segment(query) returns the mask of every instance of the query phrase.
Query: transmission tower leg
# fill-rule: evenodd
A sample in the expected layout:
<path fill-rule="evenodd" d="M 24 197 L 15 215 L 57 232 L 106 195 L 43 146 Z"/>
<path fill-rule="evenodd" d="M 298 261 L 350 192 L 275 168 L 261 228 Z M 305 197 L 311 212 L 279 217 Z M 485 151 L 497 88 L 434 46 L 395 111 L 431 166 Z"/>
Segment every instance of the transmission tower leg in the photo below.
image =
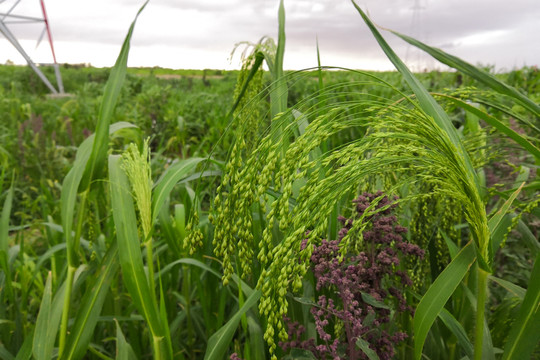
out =
<path fill-rule="evenodd" d="M 0 30 L 4 35 L 6 37 L 25 59 L 29 65 L 50 90 L 53 94 L 57 94 L 58 92 L 43 73 L 34 63 L 24 50 L 15 37 L 7 27 L 1 20 L 0 22 Z M 59 69 L 55 66 L 55 71 L 57 74 L 57 79 L 59 78 L 58 73 L 59 75 Z M 61 85 L 61 79 L 59 83 Z"/>
<path fill-rule="evenodd" d="M 57 82 L 58 90 L 60 94 L 64 94 L 64 88 L 62 79 L 58 63 L 55 63 L 54 66 L 55 73 Z"/>

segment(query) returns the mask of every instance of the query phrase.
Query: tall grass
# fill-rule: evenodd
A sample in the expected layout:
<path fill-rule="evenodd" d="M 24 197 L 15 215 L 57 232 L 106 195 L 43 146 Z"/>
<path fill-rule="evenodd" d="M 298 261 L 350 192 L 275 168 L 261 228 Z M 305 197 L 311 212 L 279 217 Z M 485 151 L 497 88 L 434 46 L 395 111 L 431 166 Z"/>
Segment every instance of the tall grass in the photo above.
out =
<path fill-rule="evenodd" d="M 459 82 L 479 87 L 444 90 L 456 84 L 456 74 L 412 74 L 359 6 L 352 3 L 398 72 L 393 74 L 380 74 L 321 66 L 298 72 L 284 72 L 285 24 L 284 2 L 279 2 L 277 43 L 267 38 L 246 49 L 233 98 L 215 114 L 215 96 L 208 90 L 174 108 L 162 94 L 181 97 L 177 81 L 162 89 L 156 79 L 145 81 L 128 75 L 127 62 L 135 21 L 131 25 L 115 65 L 108 75 L 99 106 L 68 100 L 54 117 L 67 133 L 70 123 L 62 116 L 95 113 L 94 133 L 83 140 L 83 136 L 64 136 L 63 142 L 80 145 L 59 149 L 51 139 L 45 140 L 50 120 L 32 116 L 36 109 L 51 109 L 21 98 L 6 98 L 0 105 L 10 119 L 28 118 L 27 125 L 19 127 L 19 143 L 5 141 L 0 150 L 47 145 L 62 171 L 38 162 L 25 164 L 38 176 L 64 176 L 63 181 L 26 178 L 9 155 L 2 156 L 0 238 L 0 359 L 74 359 L 91 358 L 222 359 L 233 355 L 244 359 L 313 358 L 318 350 L 310 345 L 330 346 L 312 313 L 325 308 L 319 299 L 333 299 L 337 311 L 344 310 L 340 295 L 317 287 L 312 260 L 313 250 L 328 241 L 340 238 L 340 250 L 332 260 L 337 264 L 371 253 L 372 220 L 393 207 L 401 225 L 409 227 L 408 241 L 426 248 L 426 260 L 394 263 L 395 270 L 414 279 L 410 285 L 389 290 L 394 295 L 380 299 L 367 288 L 355 301 L 374 313 L 357 315 L 366 331 L 358 339 L 343 339 L 350 324 L 330 317 L 326 330 L 337 341 L 335 351 L 341 357 L 346 353 L 374 359 L 385 357 L 371 342 L 374 336 L 404 332 L 410 338 L 395 341 L 396 358 L 436 359 L 493 358 L 500 352 L 503 359 L 529 358 L 538 352 L 540 277 L 536 220 L 538 216 L 538 104 L 522 92 L 537 88 L 534 72 L 518 77 L 523 91 L 518 91 L 497 77 L 405 35 L 395 34 L 466 75 Z M 492 152 L 508 159 L 504 146 L 522 157 L 514 161 L 519 172 L 503 187 L 488 185 Z M 398 196 L 397 205 L 382 206 L 384 196 L 377 196 L 361 215 L 349 205 L 359 194 L 380 192 Z M 527 259 L 516 281 L 503 275 L 511 256 Z M 406 305 L 415 309 L 414 317 L 397 310 L 400 290 Z M 138 105 L 130 109 L 120 101 L 135 92 Z M 299 339 L 290 339 L 295 321 L 305 328 Z M 390 321 L 376 326 L 375 312 L 387 313 Z M 295 341 L 296 349 L 284 351 L 284 342 Z M 94 93 L 93 85 L 87 85 L 80 94 Z M 132 114 L 143 118 L 136 123 L 127 122 Z M 17 120 L 11 120 L 8 130 L 17 129 Z M 30 193 L 39 193 L 39 199 L 32 203 Z M 427 91 L 432 84 L 438 87 L 436 92 Z M 200 130 L 212 126 L 206 135 Z M 270 71 L 262 72 L 264 62 Z"/>

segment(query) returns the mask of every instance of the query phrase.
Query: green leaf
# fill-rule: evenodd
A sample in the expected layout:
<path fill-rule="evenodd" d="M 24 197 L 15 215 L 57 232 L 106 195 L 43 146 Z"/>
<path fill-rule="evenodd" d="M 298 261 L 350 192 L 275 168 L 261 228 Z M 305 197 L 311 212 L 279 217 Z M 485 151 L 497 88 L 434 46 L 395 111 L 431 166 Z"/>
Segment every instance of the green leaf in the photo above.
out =
<path fill-rule="evenodd" d="M 85 167 L 91 154 L 93 139 L 95 135 L 91 135 L 79 146 L 73 166 L 64 179 L 61 192 L 61 217 L 63 232 L 68 250 L 68 257 L 71 266 L 77 266 L 76 262 L 79 243 L 79 239 L 74 239 L 72 230 L 75 211 L 75 205 L 80 184 L 83 177 Z M 110 126 L 109 133 L 111 134 L 121 129 L 129 127 L 135 127 L 135 125 L 125 122 L 118 122 Z"/>
<path fill-rule="evenodd" d="M 290 350 L 290 354 L 285 356 L 282 360 L 317 360 L 317 358 L 315 357 L 311 351 L 302 349 L 294 348 Z"/>
<path fill-rule="evenodd" d="M 119 324 L 115 318 L 116 327 L 117 331 L 116 332 L 116 337 L 117 347 L 116 360 L 133 360 L 137 358 L 132 348 L 125 338 Z"/>
<path fill-rule="evenodd" d="M 464 110 L 473 114 L 477 116 L 485 121 L 490 125 L 494 127 L 502 133 L 506 135 L 520 145 L 538 160 L 540 157 L 540 149 L 531 143 L 526 139 L 522 136 L 506 125 L 494 117 L 483 111 L 459 99 L 443 94 L 436 94 L 436 95 L 444 98 L 464 109 Z"/>
<path fill-rule="evenodd" d="M 493 216 L 489 219 L 488 224 L 489 229 L 491 236 L 490 242 L 492 247 L 493 253 L 498 249 L 502 241 L 502 237 L 494 238 L 492 234 L 500 234 L 499 227 L 502 222 L 503 218 L 508 212 L 513 202 L 521 191 L 525 183 L 522 183 L 520 187 L 515 191 L 512 194 Z"/>
<path fill-rule="evenodd" d="M 459 153 L 459 155 L 464 161 L 468 173 L 476 179 L 476 173 L 469 157 L 464 147 L 459 138 L 458 133 L 448 116 L 441 107 L 434 99 L 420 82 L 407 67 L 387 43 L 371 21 L 358 5 L 352 1 L 355 7 L 362 17 L 382 49 L 390 60 L 401 74 L 417 98 L 421 108 L 427 115 L 431 116 L 437 125 L 447 133 L 451 141 Z"/>
<path fill-rule="evenodd" d="M 518 219 L 517 230 L 521 236 L 521 240 L 531 251 L 534 257 L 540 250 L 540 243 L 538 239 L 532 232 L 530 228 L 524 223 L 522 219 Z"/>
<path fill-rule="evenodd" d="M 238 106 L 244 95 L 251 81 L 261 66 L 264 59 L 264 54 L 261 52 L 257 52 L 255 55 L 255 60 L 245 81 L 239 94 L 235 100 L 235 102 L 232 107 L 227 116 L 228 119 L 234 112 Z"/>
<path fill-rule="evenodd" d="M 98 272 L 92 286 L 88 288 L 82 299 L 81 304 L 77 312 L 74 324 L 70 331 L 67 342 L 67 346 L 62 355 L 61 359 L 81 359 L 85 354 L 94 332 L 95 327 L 99 319 L 99 316 L 109 290 L 112 279 L 116 276 L 119 264 L 116 260 L 118 249 L 115 241 L 113 242 L 98 268 Z"/>
<path fill-rule="evenodd" d="M 246 300 L 244 304 L 232 318 L 221 328 L 209 338 L 204 360 L 221 360 L 225 356 L 235 332 L 238 327 L 242 315 L 244 314 L 256 304 L 261 296 L 261 292 L 258 290 L 252 293 Z"/>
<path fill-rule="evenodd" d="M 164 267 L 155 275 L 155 279 L 158 279 L 158 277 L 161 277 L 169 271 L 175 266 L 179 264 L 184 264 L 193 265 L 202 269 L 209 272 L 220 279 L 222 276 L 217 271 L 213 269 L 209 266 L 195 259 L 187 258 L 183 258 L 172 262 L 168 264 Z"/>
<path fill-rule="evenodd" d="M 462 326 L 449 311 L 443 308 L 439 314 L 439 318 L 442 320 L 445 325 L 456 337 L 461 347 L 469 359 L 473 359 L 474 355 L 474 349 L 472 344 L 469 339 L 465 330 Z"/>
<path fill-rule="evenodd" d="M 85 167 L 83 181 L 82 185 L 83 189 L 89 188 L 91 182 L 95 176 L 103 171 L 108 149 L 108 141 L 109 125 L 124 82 L 127 71 L 127 64 L 130 47 L 130 43 L 134 28 L 138 17 L 148 3 L 148 0 L 140 7 L 129 29 L 116 62 L 114 66 L 111 70 L 109 78 L 105 87 L 100 108 L 91 154 Z"/>
<path fill-rule="evenodd" d="M 523 300 L 524 297 L 526 293 L 526 290 L 521 287 L 503 279 L 498 278 L 490 275 L 488 278 L 489 279 L 503 287 L 513 295 Z"/>
<path fill-rule="evenodd" d="M 439 232 L 442 236 L 445 241 L 446 244 L 449 251 L 450 256 L 452 260 L 454 259 L 459 251 L 459 249 L 457 245 L 451 240 L 445 232 L 439 229 Z"/>
<path fill-rule="evenodd" d="M 26 336 L 25 340 L 24 341 L 15 358 L 15 360 L 30 360 L 32 355 L 33 346 L 34 330 L 32 330 L 32 332 Z"/>
<path fill-rule="evenodd" d="M 13 182 L 8 191 L 2 210 L 0 220 L 0 269 L 2 269 L 5 275 L 5 279 L 4 279 L 6 290 L 7 295 L 7 299 L 14 300 L 13 294 L 11 274 L 8 258 L 9 244 L 9 223 L 14 193 Z"/>
<path fill-rule="evenodd" d="M 16 358 L 2 345 L 0 345 L 0 359 L 5 360 L 13 360 Z"/>
<path fill-rule="evenodd" d="M 266 350 L 265 349 L 265 345 L 263 337 L 263 332 L 261 328 L 260 322 L 254 319 L 253 316 L 248 315 L 247 320 L 248 327 L 249 331 L 249 338 L 251 349 L 251 354 L 264 354 Z"/>
<path fill-rule="evenodd" d="M 389 60 L 393 63 L 415 95 L 418 101 L 419 109 L 433 119 L 434 131 L 448 139 L 443 140 L 445 144 L 444 146 L 452 149 L 447 155 L 452 163 L 456 176 L 459 180 L 461 190 L 464 196 L 469 199 L 471 212 L 469 216 L 472 222 L 473 238 L 477 246 L 479 264 L 486 272 L 492 272 L 492 251 L 485 212 L 481 197 L 483 189 L 477 173 L 456 129 L 449 117 L 421 83 L 394 52 L 371 21 L 355 2 L 351 0 Z"/>
<path fill-rule="evenodd" d="M 520 359 L 530 359 L 533 352 L 537 346 L 540 339 L 540 252 L 536 257 L 535 263 L 529 281 L 528 288 L 516 319 L 510 331 L 507 343 L 504 348 L 503 360 Z"/>
<path fill-rule="evenodd" d="M 416 310 L 413 322 L 414 332 L 414 337 L 415 359 L 420 359 L 422 355 L 422 349 L 429 330 L 438 315 L 463 278 L 467 273 L 475 260 L 475 249 L 473 243 L 469 242 L 458 254 L 455 258 L 441 273 L 433 283 L 422 298 Z"/>
<path fill-rule="evenodd" d="M 2 209 L 0 221 L 0 251 L 4 252 L 7 257 L 8 250 L 8 246 L 9 222 L 11 211 L 12 204 L 14 191 L 13 184 L 12 184 L 7 193 L 6 199 L 4 200 L 4 204 Z"/>
<path fill-rule="evenodd" d="M 286 38 L 285 31 L 285 18 L 284 1 L 280 0 L 278 12 L 278 40 L 273 69 L 273 81 L 271 85 L 270 95 L 271 99 L 271 116 L 272 120 L 278 113 L 284 112 L 287 108 L 288 89 L 283 70 L 283 64 Z"/>
<path fill-rule="evenodd" d="M 186 178 L 196 167 L 200 162 L 206 160 L 205 158 L 191 158 L 189 159 L 181 160 L 172 165 L 168 168 L 157 182 L 153 191 L 152 202 L 152 222 L 154 222 L 157 217 L 162 206 L 172 190 L 177 183 L 184 178 Z"/>
<path fill-rule="evenodd" d="M 356 340 L 356 345 L 357 345 L 359 349 L 361 349 L 368 358 L 370 360 L 379 360 L 379 358 L 377 354 L 374 350 L 369 347 L 370 343 L 365 340 L 361 338 L 358 338 L 357 342 Z"/>
<path fill-rule="evenodd" d="M 426 52 L 441 62 L 468 75 L 498 92 L 516 99 L 521 105 L 532 112 L 538 117 L 540 114 L 540 106 L 514 88 L 497 79 L 496 77 L 462 60 L 439 49 L 430 46 L 408 36 L 394 31 L 390 31 L 394 34 L 410 44 L 419 48 Z"/>
<path fill-rule="evenodd" d="M 382 302 L 375 299 L 374 297 L 367 293 L 363 292 L 361 292 L 361 296 L 363 301 L 368 304 L 372 306 L 378 308 L 389 309 L 391 308 Z"/>
<path fill-rule="evenodd" d="M 138 234 L 136 214 L 130 190 L 130 186 L 127 176 L 121 168 L 121 157 L 117 155 L 110 155 L 109 160 L 109 173 L 111 192 L 111 199 L 114 223 L 116 228 L 118 247 L 122 250 L 118 252 L 124 281 L 135 305 L 147 322 L 154 340 L 156 340 L 154 352 L 164 354 L 165 358 L 173 358 L 169 350 L 170 337 L 161 323 L 155 294 L 151 292 L 155 290 L 149 286 L 144 267 Z"/>
<path fill-rule="evenodd" d="M 51 359 L 55 340 L 56 338 L 58 327 L 51 326 L 52 312 L 53 314 L 52 305 L 52 277 L 51 272 L 49 272 L 47 278 L 39 312 L 37 317 L 33 343 L 33 355 L 36 360 L 47 360 Z"/>

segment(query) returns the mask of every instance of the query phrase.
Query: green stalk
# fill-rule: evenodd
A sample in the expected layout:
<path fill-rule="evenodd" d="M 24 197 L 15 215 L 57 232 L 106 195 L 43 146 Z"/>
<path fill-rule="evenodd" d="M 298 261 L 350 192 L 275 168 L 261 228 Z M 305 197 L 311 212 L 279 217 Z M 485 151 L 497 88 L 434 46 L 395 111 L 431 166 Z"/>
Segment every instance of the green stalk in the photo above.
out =
<path fill-rule="evenodd" d="M 153 243 L 151 235 L 148 240 L 145 244 L 147 252 L 147 258 L 148 274 L 150 289 L 152 290 L 152 294 L 155 298 L 155 285 L 154 276 L 153 255 Z"/>
<path fill-rule="evenodd" d="M 64 295 L 64 300 L 62 317 L 61 322 L 58 357 L 61 357 L 65 348 L 66 342 L 67 331 L 69 316 L 69 311 L 71 296 L 74 274 L 77 268 L 70 265 L 68 265 L 68 269 L 66 283 L 67 281 L 66 291 Z"/>
<path fill-rule="evenodd" d="M 81 236 L 82 232 L 83 219 L 84 219 L 83 215 L 85 211 L 87 197 L 89 190 L 88 189 L 81 194 L 81 204 L 79 210 L 77 221 L 77 225 L 74 240 L 73 238 L 74 247 L 73 251 L 67 251 L 68 262 L 67 283 L 66 291 L 64 295 L 64 302 L 60 331 L 59 348 L 58 357 L 60 359 L 65 348 L 66 344 L 67 331 L 69 318 L 69 309 L 71 301 L 71 297 L 74 275 L 77 268 L 77 260 L 73 257 L 78 251 L 79 240 Z"/>
<path fill-rule="evenodd" d="M 190 308 L 191 300 L 191 275 L 190 268 L 186 265 L 182 265 L 182 288 L 185 301 L 186 302 L 185 307 L 186 316 L 187 324 L 188 338 L 186 342 L 189 349 L 194 345 L 195 341 L 195 334 L 191 312 L 191 306 Z"/>
<path fill-rule="evenodd" d="M 477 312 L 475 330 L 474 358 L 474 360 L 482 360 L 483 335 L 484 331 L 485 307 L 487 292 L 487 279 L 489 274 L 484 270 L 478 266 L 478 280 L 477 287 L 478 285 L 477 304 Z"/>

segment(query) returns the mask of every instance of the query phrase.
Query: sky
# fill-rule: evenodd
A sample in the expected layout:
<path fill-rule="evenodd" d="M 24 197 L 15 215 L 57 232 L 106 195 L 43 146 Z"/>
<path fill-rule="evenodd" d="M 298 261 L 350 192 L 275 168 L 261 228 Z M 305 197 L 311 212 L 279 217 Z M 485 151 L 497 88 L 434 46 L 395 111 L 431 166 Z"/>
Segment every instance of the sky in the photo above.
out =
<path fill-rule="evenodd" d="M 526 66 L 537 66 L 540 62 L 540 0 L 356 0 L 357 4 L 380 26 L 407 34 L 477 65 L 494 66 L 498 72 Z M 240 56 L 230 56 L 235 45 L 243 41 L 256 42 L 263 36 L 277 37 L 277 20 L 278 0 L 150 0 L 136 23 L 128 65 L 150 67 L 156 66 L 177 69 L 239 69 Z M 393 69 L 350 0 L 285 0 L 286 24 L 286 42 L 284 68 L 297 70 L 317 66 L 317 39 L 322 65 L 371 70 L 388 70 Z M 86 63 L 100 67 L 113 65 L 129 27 L 143 1 L 139 0 L 45 0 L 58 63 Z M 7 23 L 10 29 L 36 63 L 51 63 L 52 57 L 46 38 L 36 47 L 44 24 L 21 24 Z M 382 31 L 383 35 L 401 58 L 414 70 L 433 69 L 446 69 L 443 65 L 423 54 L 388 32 Z M 9 60 L 22 65 L 24 60 L 0 33 L 0 65 Z M 40 0 L 21 0 L 12 14 L 41 17 Z M 0 0 L 0 13 L 6 13 L 17 0 Z"/>

